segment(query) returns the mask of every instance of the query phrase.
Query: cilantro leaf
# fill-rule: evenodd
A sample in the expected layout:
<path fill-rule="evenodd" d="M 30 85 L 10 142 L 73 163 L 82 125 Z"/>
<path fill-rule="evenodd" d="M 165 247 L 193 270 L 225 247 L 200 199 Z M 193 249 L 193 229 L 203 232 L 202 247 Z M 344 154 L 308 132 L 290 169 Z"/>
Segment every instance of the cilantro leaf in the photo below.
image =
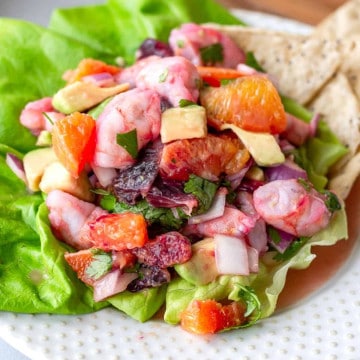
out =
<path fill-rule="evenodd" d="M 200 214 L 206 212 L 210 208 L 219 185 L 215 183 L 192 174 L 189 179 L 185 184 L 184 188 L 184 192 L 189 194 L 193 194 L 198 200 L 199 205 L 196 210 L 196 214 Z"/>
<path fill-rule="evenodd" d="M 167 68 L 159 75 L 159 82 L 161 83 L 166 81 L 169 71 Z"/>
<path fill-rule="evenodd" d="M 251 67 L 257 71 L 261 72 L 265 72 L 265 71 L 258 62 L 253 53 L 254 52 L 247 52 L 246 55 L 245 64 Z"/>
<path fill-rule="evenodd" d="M 108 195 L 101 200 L 101 207 L 105 208 L 106 210 L 111 211 L 118 213 L 129 211 L 139 214 L 143 215 L 150 226 L 155 225 L 159 226 L 167 230 L 177 230 L 181 228 L 181 227 L 188 218 L 181 208 L 172 208 L 154 207 L 147 202 L 145 198 L 139 201 L 134 205 L 130 205 L 124 202 L 118 202 L 114 196 Z"/>
<path fill-rule="evenodd" d="M 218 43 L 214 44 L 200 48 L 200 55 L 204 65 L 213 65 L 218 62 L 222 62 L 224 58 L 223 53 L 223 48 L 222 44 Z"/>
<path fill-rule="evenodd" d="M 282 253 L 277 253 L 274 257 L 273 259 L 277 261 L 285 261 L 293 257 L 308 240 L 310 238 L 306 237 L 300 237 L 292 242 L 286 250 L 281 254 Z"/>
<path fill-rule="evenodd" d="M 99 249 L 96 249 L 92 250 L 93 255 L 93 259 L 92 261 L 87 268 L 85 272 L 87 276 L 96 280 L 100 278 L 111 270 L 112 266 L 112 258 L 111 254 L 106 252 Z"/>
<path fill-rule="evenodd" d="M 194 102 L 186 99 L 181 99 L 179 102 L 179 107 L 185 107 L 194 105 L 198 105 Z"/>
<path fill-rule="evenodd" d="M 137 132 L 136 128 L 128 132 L 124 133 L 120 133 L 116 135 L 117 144 L 123 147 L 134 159 L 137 157 L 138 153 L 138 149 Z"/>
<path fill-rule="evenodd" d="M 339 210 L 342 208 L 341 204 L 338 198 L 333 192 L 326 190 L 324 190 L 323 193 L 325 196 L 325 204 L 329 211 L 332 212 Z"/>

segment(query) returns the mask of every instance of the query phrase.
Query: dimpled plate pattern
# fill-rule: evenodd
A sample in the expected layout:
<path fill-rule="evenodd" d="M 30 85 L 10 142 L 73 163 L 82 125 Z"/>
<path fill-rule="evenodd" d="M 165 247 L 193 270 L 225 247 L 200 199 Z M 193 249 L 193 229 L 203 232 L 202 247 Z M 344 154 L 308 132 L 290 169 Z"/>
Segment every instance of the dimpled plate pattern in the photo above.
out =
<path fill-rule="evenodd" d="M 175 326 L 171 326 L 157 320 L 141 324 L 112 309 L 105 309 L 93 314 L 79 316 L 35 315 L 16 314 L 4 312 L 0 314 L 0 336 L 11 345 L 32 359 L 41 360 L 66 360 L 97 359 L 116 360 L 120 359 L 135 360 L 147 359 L 174 360 L 181 356 L 182 360 L 236 359 L 241 360 L 254 359 L 301 360 L 316 359 L 339 360 L 353 360 L 360 359 L 360 298 L 359 289 L 360 267 L 360 247 L 357 243 L 351 256 L 337 274 L 328 283 L 305 300 L 290 309 L 280 312 L 250 328 L 211 336 L 202 337 L 189 334 Z M 250 24 L 294 32 L 307 33 L 310 28 L 303 24 L 262 14 L 236 10 L 235 13 Z"/>

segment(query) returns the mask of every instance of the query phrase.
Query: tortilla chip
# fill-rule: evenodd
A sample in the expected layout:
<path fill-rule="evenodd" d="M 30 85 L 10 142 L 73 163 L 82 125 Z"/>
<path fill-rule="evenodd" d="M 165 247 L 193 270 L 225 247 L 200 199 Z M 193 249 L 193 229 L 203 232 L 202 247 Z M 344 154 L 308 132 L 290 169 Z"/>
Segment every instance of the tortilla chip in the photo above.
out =
<path fill-rule="evenodd" d="M 349 150 L 349 155 L 352 156 L 357 152 L 360 142 L 360 106 L 357 98 L 353 91 L 349 82 L 344 74 L 339 73 L 328 82 L 314 100 L 309 105 L 310 110 L 322 114 L 324 119 L 339 139 Z"/>
<path fill-rule="evenodd" d="M 351 41 L 352 40 L 348 40 L 344 42 L 343 55 L 343 60 L 340 69 L 347 77 L 350 83 L 353 90 L 357 96 L 360 101 L 360 40 L 360 33 L 359 35 L 359 39 Z"/>
<path fill-rule="evenodd" d="M 339 169 L 337 174 L 332 177 L 329 182 L 329 189 L 333 191 L 342 199 L 346 199 L 350 192 L 352 187 L 360 173 L 360 153 L 358 153 L 350 159 L 343 167 Z"/>
<path fill-rule="evenodd" d="M 270 75 L 274 76 L 280 92 L 296 100 L 301 104 L 305 104 L 311 100 L 318 91 L 333 75 L 337 70 L 341 62 L 341 43 L 338 41 L 329 41 L 302 35 L 293 34 L 277 31 L 237 26 L 216 26 L 211 24 L 211 27 L 215 27 L 224 33 L 228 34 L 245 52 L 252 52 L 259 63 Z"/>
<path fill-rule="evenodd" d="M 360 0 L 353 0 L 347 2 L 332 13 L 327 17 L 316 27 L 314 31 L 314 35 L 321 38 L 334 39 L 355 37 L 360 35 Z"/>

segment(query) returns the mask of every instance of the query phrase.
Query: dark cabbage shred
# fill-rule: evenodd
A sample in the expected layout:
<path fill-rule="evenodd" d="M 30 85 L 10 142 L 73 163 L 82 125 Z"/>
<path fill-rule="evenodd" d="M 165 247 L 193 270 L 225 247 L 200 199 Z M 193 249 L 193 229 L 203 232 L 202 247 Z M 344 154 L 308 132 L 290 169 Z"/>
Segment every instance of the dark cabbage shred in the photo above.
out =
<path fill-rule="evenodd" d="M 165 57 L 172 56 L 174 55 L 172 50 L 170 46 L 166 43 L 153 38 L 146 38 L 140 46 L 137 51 L 137 60 L 145 58 L 149 56 L 155 55 L 161 57 Z"/>
<path fill-rule="evenodd" d="M 146 196 L 156 178 L 158 173 L 162 147 L 160 142 L 155 142 L 152 146 L 146 147 L 138 161 L 133 165 L 119 171 L 112 183 L 112 191 L 117 200 L 132 205 L 134 205 L 140 196 Z"/>
<path fill-rule="evenodd" d="M 197 198 L 193 195 L 184 193 L 183 188 L 183 182 L 170 181 L 164 180 L 158 177 L 149 191 L 146 196 L 148 203 L 155 207 L 163 207 L 167 208 L 180 207 L 185 207 L 188 211 L 186 212 L 191 213 L 192 208 L 197 206 Z"/>
<path fill-rule="evenodd" d="M 127 287 L 127 290 L 131 292 L 136 292 L 146 288 L 158 287 L 170 281 L 171 277 L 170 273 L 167 269 L 163 269 L 157 266 L 148 266 L 144 264 L 140 264 L 138 270 L 139 277 L 131 282 Z"/>

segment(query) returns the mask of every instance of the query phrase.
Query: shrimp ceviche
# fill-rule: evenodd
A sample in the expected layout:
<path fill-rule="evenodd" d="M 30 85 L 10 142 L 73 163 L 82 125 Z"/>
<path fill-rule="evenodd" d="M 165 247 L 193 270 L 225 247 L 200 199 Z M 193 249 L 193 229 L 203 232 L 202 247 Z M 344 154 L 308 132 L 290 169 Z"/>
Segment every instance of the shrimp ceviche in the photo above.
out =
<path fill-rule="evenodd" d="M 260 319 L 270 316 L 276 310 L 276 300 L 284 285 L 287 270 L 292 267 L 307 267 L 311 261 L 310 247 L 326 239 L 330 245 L 347 235 L 343 201 L 310 171 L 303 149 L 307 142 L 331 131 L 316 113 L 305 120 L 288 111 L 274 77 L 266 73 L 246 51 L 218 28 L 188 22 L 172 30 L 167 42 L 148 38 L 137 48 L 133 65 L 112 64 L 90 57 L 82 59 L 74 69 L 68 69 L 63 75 L 65 85 L 52 95 L 28 102 L 21 112 L 19 122 L 37 138 L 37 147 L 22 158 L 10 152 L 6 155 L 9 166 L 24 182 L 30 193 L 41 193 L 45 202 L 43 222 L 47 223 L 57 244 L 62 250 L 61 260 L 68 276 L 91 294 L 94 309 L 111 305 L 139 321 L 146 321 L 160 313 L 168 324 L 179 324 L 187 331 L 198 334 L 210 334 L 253 325 Z M 334 163 L 345 153 L 345 149 L 332 159 Z"/>

